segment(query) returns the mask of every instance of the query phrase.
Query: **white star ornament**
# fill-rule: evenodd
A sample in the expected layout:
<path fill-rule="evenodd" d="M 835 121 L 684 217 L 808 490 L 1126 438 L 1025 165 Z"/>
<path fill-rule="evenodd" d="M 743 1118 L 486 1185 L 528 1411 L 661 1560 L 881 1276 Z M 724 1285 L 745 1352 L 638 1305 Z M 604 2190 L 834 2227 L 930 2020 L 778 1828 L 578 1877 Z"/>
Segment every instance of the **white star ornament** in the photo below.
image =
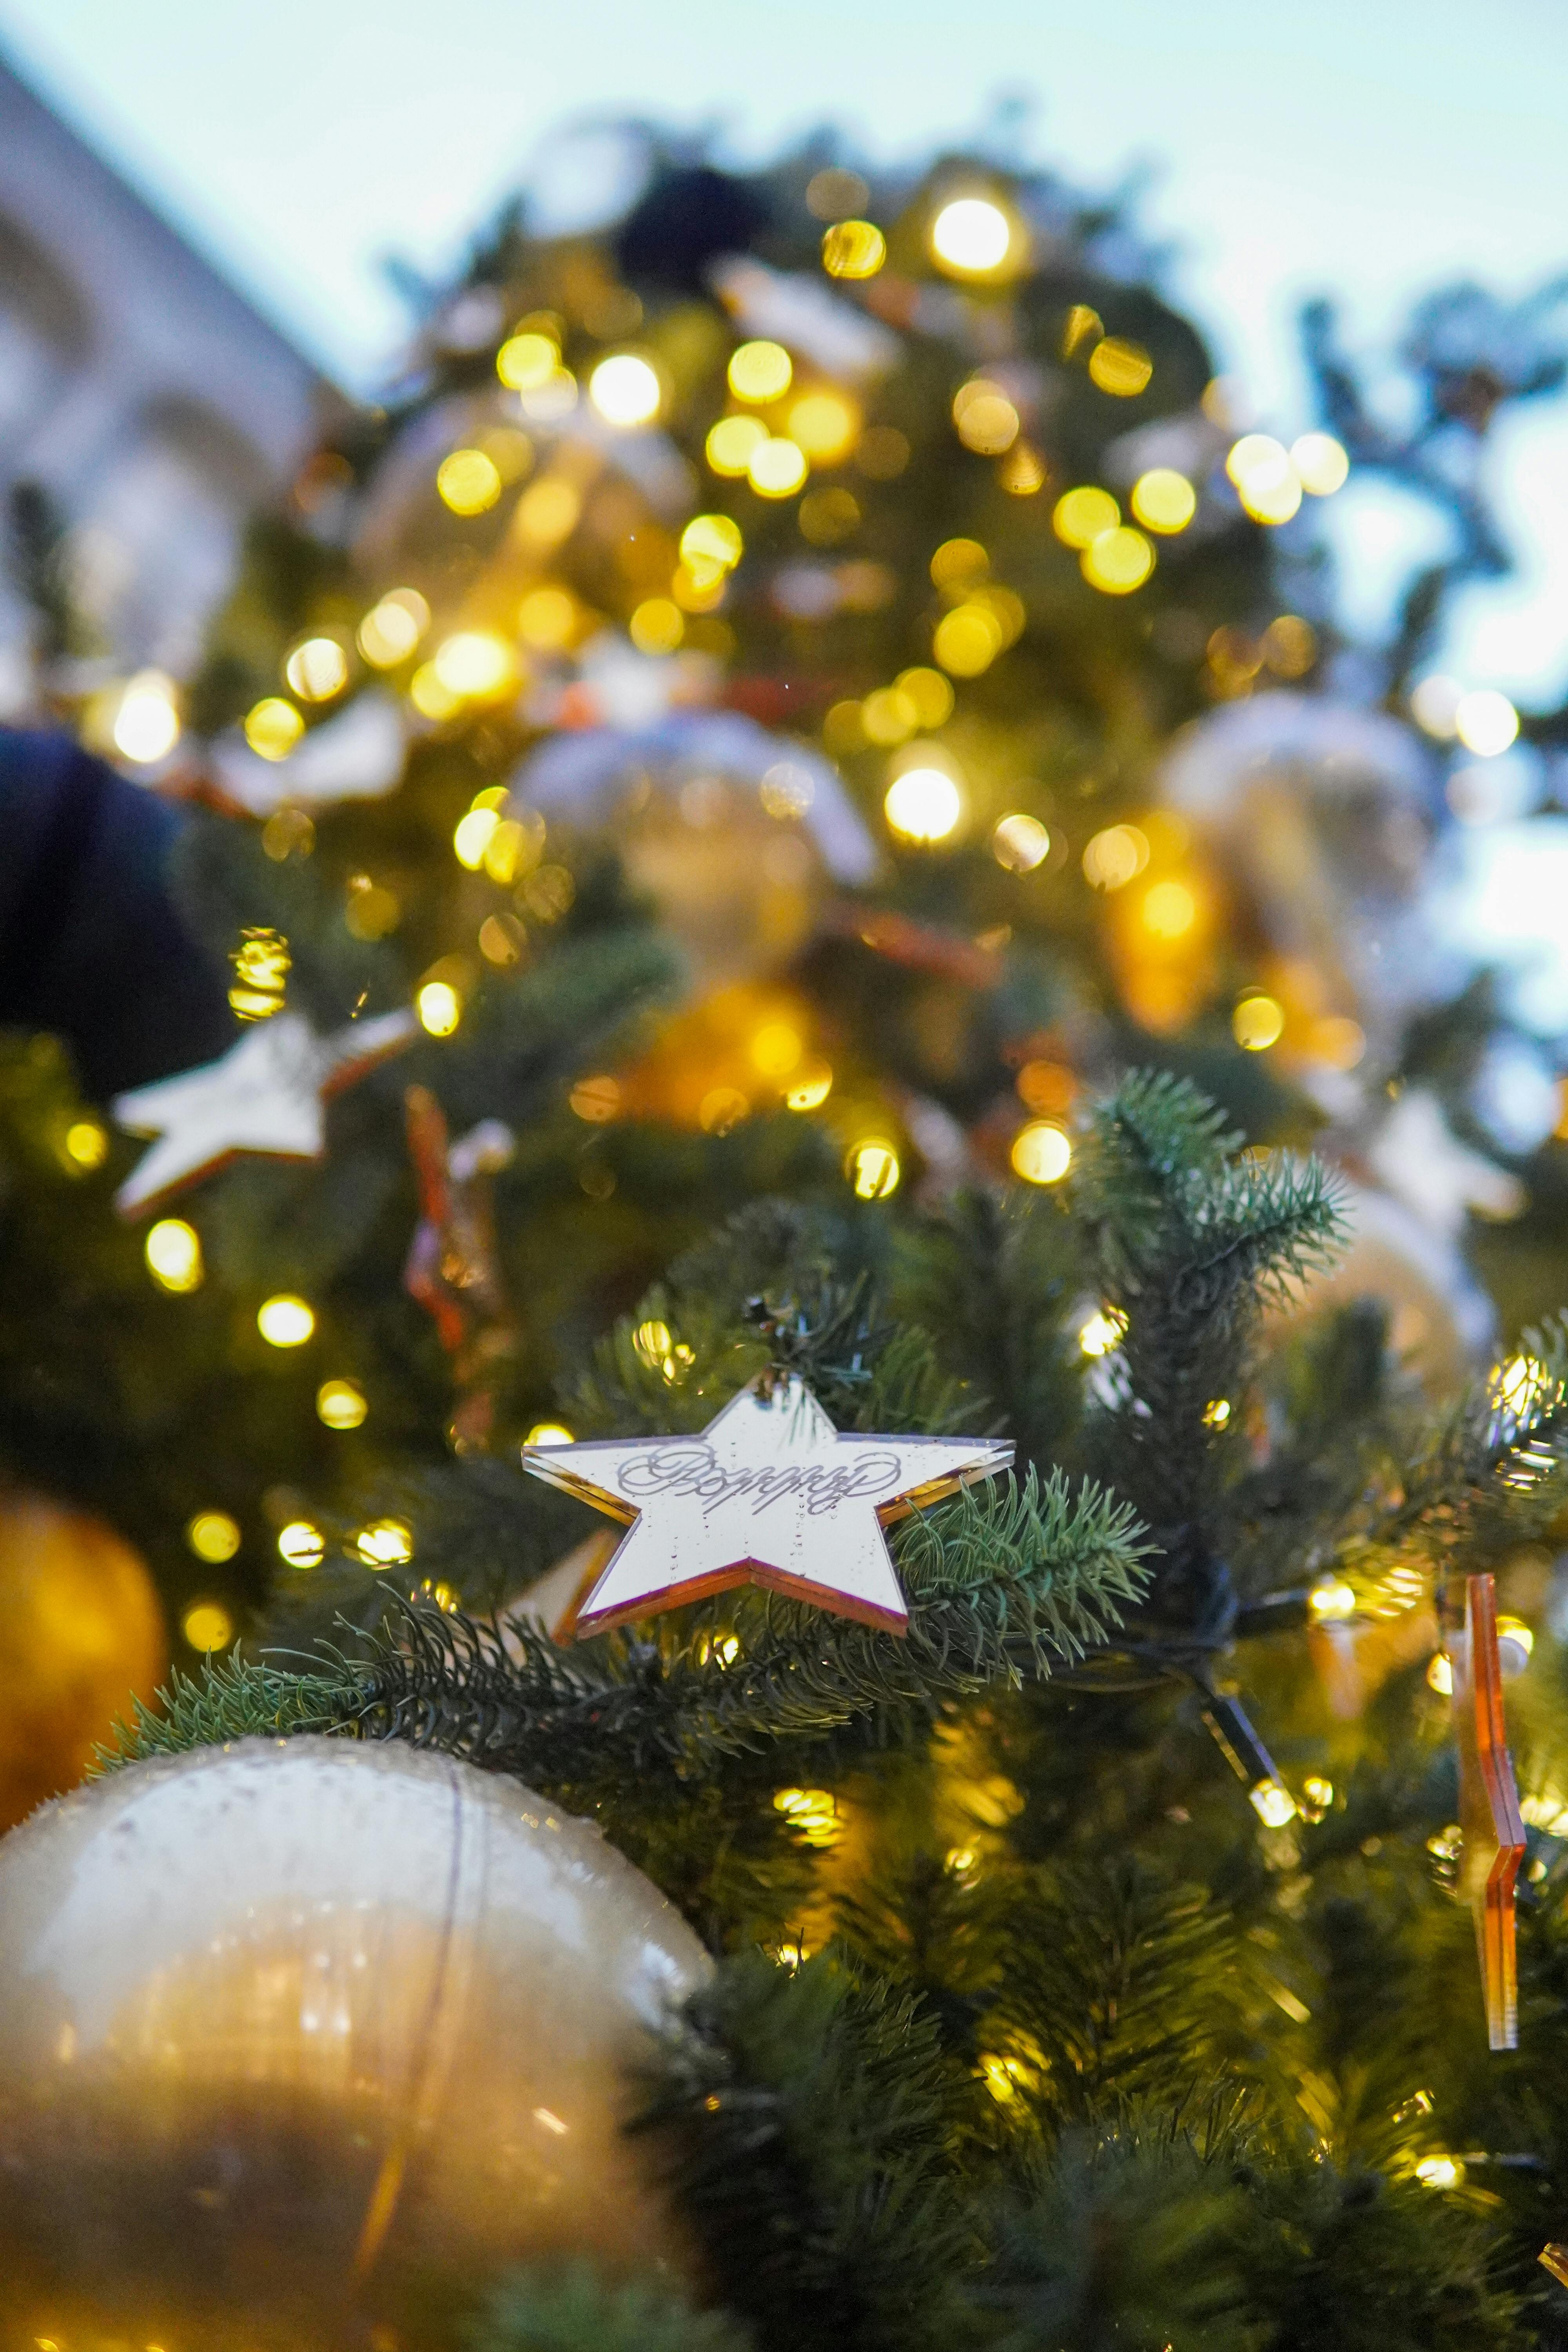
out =
<path fill-rule="evenodd" d="M 983 1439 L 839 1433 L 802 1381 L 793 1376 L 759 1380 L 740 1393 L 699 1434 L 523 1447 L 523 1468 L 629 1526 L 581 1608 L 574 1629 L 580 1637 L 748 1582 L 815 1603 L 836 1613 L 900 1634 L 908 1631 L 908 1611 L 883 1530 L 888 1525 L 972 1480 L 997 1475 L 1012 1462 L 1012 1444 Z"/>

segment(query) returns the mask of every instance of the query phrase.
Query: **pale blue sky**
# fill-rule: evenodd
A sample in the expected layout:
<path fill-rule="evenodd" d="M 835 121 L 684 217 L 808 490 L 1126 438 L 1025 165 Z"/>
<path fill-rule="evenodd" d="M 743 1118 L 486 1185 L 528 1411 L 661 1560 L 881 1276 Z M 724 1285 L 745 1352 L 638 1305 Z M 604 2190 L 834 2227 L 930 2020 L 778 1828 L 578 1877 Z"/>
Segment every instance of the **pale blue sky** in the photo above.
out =
<path fill-rule="evenodd" d="M 1464 272 L 1517 292 L 1568 262 L 1568 13 L 1553 0 L 1325 0 L 1273 10 L 1251 0 L 581 0 L 548 10 L 529 0 L 0 0 L 0 38 L 36 81 L 70 112 L 273 313 L 352 384 L 367 386 L 397 337 L 398 313 L 374 270 L 389 248 L 437 268 L 517 177 L 540 134 L 566 115 L 640 108 L 685 123 L 717 118 L 742 155 L 830 115 L 861 131 L 871 152 L 900 156 L 976 124 L 998 89 L 1031 90 L 1039 101 L 1035 149 L 1089 186 L 1107 186 L 1140 159 L 1163 164 L 1146 217 L 1181 247 L 1171 277 L 1267 421 L 1293 429 L 1304 421 L 1290 320 L 1303 291 L 1339 289 L 1357 335 L 1374 342 L 1415 291 Z M 1477 594 L 1454 652 L 1460 667 L 1536 698 L 1568 685 L 1568 404 L 1517 429 L 1501 470 L 1528 570 L 1521 582 Z"/>

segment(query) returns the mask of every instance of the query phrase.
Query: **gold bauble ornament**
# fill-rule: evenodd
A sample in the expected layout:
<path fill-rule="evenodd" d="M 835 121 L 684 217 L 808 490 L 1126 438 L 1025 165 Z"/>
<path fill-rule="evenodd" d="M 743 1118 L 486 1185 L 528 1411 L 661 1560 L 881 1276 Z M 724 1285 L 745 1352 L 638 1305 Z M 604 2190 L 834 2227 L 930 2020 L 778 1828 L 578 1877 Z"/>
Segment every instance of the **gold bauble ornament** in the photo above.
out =
<path fill-rule="evenodd" d="M 404 1745 L 306 1738 L 242 1742 L 135 1765 L 47 1806 L 0 1846 L 0 2342 L 75 2344 L 93 2334 L 181 2352 L 311 2352 L 398 2339 L 415 2311 L 447 2309 L 508 2263 L 586 2259 L 608 2272 L 691 2279 L 695 2256 L 660 2185 L 657 2146 L 625 2130 L 652 2034 L 710 1967 L 700 1945 L 662 1895 L 599 1834 L 510 1780 Z"/>
<path fill-rule="evenodd" d="M 95 1746 L 109 1739 L 116 1719 L 129 1716 L 132 1694 L 150 1700 L 167 1672 L 168 1652 L 163 1611 L 149 1572 L 137 1552 L 100 1518 L 29 1488 L 0 1488 L 0 1831 L 21 1820 L 46 1799 L 75 1785 L 87 1771 Z"/>

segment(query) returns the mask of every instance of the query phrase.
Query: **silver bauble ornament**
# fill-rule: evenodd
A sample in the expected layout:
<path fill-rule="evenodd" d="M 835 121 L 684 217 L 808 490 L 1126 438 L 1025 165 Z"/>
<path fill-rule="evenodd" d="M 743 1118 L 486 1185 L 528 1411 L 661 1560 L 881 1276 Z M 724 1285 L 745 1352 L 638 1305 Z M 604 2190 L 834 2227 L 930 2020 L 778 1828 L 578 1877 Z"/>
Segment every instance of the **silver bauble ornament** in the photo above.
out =
<path fill-rule="evenodd" d="M 510 1780 L 405 1744 L 259 1738 L 135 1765 L 47 1806 L 0 1844 L 0 2340 L 74 2346 L 87 2334 L 183 2352 L 295 2352 L 398 2339 L 412 2310 L 450 2305 L 509 2262 L 585 2258 L 609 2271 L 691 2278 L 696 2258 L 660 2185 L 657 2146 L 624 2131 L 653 2032 L 709 1969 L 702 1948 L 668 1903 L 599 1832 Z"/>

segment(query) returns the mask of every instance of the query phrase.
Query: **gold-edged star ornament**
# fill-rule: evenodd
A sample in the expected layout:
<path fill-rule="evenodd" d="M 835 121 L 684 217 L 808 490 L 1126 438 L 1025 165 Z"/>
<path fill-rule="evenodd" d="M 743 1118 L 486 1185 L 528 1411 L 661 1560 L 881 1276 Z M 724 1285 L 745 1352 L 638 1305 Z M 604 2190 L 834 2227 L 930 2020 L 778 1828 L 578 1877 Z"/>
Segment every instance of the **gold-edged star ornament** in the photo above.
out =
<path fill-rule="evenodd" d="M 839 1433 L 798 1375 L 763 1375 L 732 1399 L 700 1433 L 524 1446 L 523 1468 L 628 1526 L 575 1616 L 577 1638 L 748 1583 L 810 1601 L 836 1614 L 900 1634 L 908 1631 L 909 1612 L 884 1531 L 892 1522 L 974 1480 L 996 1475 L 1012 1463 L 1012 1444 L 984 1439 Z"/>
<path fill-rule="evenodd" d="M 127 1220 L 146 1213 L 165 1198 L 203 1178 L 240 1151 L 315 1160 L 325 1149 L 325 1101 L 421 1035 L 414 1012 L 405 1010 L 346 1025 L 330 1036 L 321 1037 L 304 1016 L 285 1011 L 249 1030 L 218 1060 L 118 1096 L 110 1107 L 116 1123 L 131 1133 L 157 1138 L 115 1195 L 116 1209 Z"/>

